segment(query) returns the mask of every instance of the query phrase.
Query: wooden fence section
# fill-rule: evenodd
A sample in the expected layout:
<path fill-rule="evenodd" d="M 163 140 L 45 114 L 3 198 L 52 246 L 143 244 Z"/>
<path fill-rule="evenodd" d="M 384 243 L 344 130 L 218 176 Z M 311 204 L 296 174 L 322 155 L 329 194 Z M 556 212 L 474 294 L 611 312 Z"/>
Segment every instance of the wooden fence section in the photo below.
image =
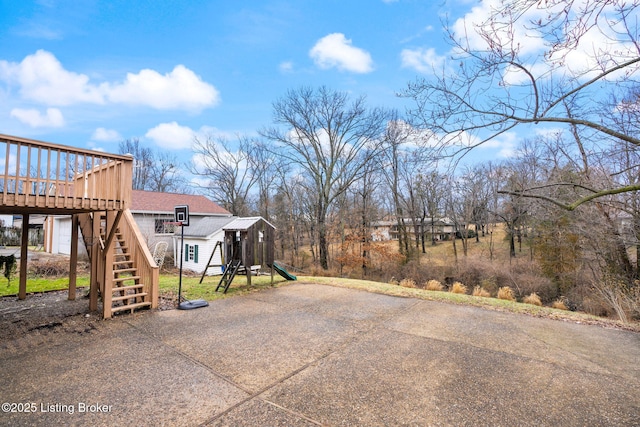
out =
<path fill-rule="evenodd" d="M 129 207 L 131 198 L 133 157 L 116 155 L 5 135 L 0 135 L 0 158 L 4 156 L 4 167 L 0 172 L 0 212 L 15 213 L 28 212 L 54 213 L 123 210 Z"/>

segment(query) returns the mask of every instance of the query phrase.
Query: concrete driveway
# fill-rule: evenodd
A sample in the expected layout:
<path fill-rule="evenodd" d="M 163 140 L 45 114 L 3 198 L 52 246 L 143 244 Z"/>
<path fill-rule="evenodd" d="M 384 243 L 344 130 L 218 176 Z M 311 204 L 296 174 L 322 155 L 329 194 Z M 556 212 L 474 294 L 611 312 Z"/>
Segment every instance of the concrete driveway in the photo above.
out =
<path fill-rule="evenodd" d="M 0 396 L 3 403 L 0 425 L 186 425 L 240 426 L 375 425 L 629 426 L 640 425 L 640 334 L 619 330 L 407 298 L 400 298 L 329 286 L 300 283 L 213 302 L 209 307 L 190 311 L 151 312 L 98 322 L 95 328 L 73 332 L 41 331 L 37 337 L 17 338 L 0 344 Z"/>

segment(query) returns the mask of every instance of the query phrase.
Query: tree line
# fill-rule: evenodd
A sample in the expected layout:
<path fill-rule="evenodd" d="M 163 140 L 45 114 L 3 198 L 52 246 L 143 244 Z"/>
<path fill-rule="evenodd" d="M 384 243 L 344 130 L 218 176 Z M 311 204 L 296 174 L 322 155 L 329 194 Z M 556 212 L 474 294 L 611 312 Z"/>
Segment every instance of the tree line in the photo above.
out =
<path fill-rule="evenodd" d="M 617 1 L 512 1 L 503 2 L 474 30 L 483 42 L 482 47 L 450 31 L 453 59 L 430 76 L 415 79 L 400 94 L 415 106 L 403 113 L 369 105 L 366 98 L 324 87 L 291 89 L 273 104 L 273 123 L 257 131 L 257 136 L 239 135 L 231 139 L 210 135 L 193 140 L 194 159 L 188 167 L 205 193 L 236 216 L 260 214 L 278 227 L 278 254 L 296 264 L 338 269 L 346 262 L 360 264 L 364 275 L 372 266 L 373 251 L 382 249 L 372 242 L 372 229 L 378 221 L 393 220 L 398 233 L 397 253 L 405 262 L 434 244 L 434 219 L 446 217 L 455 223 L 461 256 L 466 256 L 469 243 L 485 234 L 491 224 L 502 223 L 507 231 L 511 257 L 517 256 L 517 248 L 525 238 L 530 256 L 562 287 L 587 277 L 605 293 L 637 293 L 640 276 L 640 138 L 640 86 L 637 81 L 640 53 L 636 20 L 638 3 Z M 120 149 L 137 157 L 133 186 L 160 191 L 179 188 L 176 163 L 166 156 L 143 151 L 137 142 L 126 141 Z M 460 165 L 480 146 L 518 130 L 529 135 L 507 160 Z M 510 36 L 523 27 L 540 38 L 545 52 L 534 57 Z M 620 49 L 584 51 L 582 41 L 595 35 L 615 40 Z M 579 70 L 567 63 L 576 52 L 586 59 Z"/>

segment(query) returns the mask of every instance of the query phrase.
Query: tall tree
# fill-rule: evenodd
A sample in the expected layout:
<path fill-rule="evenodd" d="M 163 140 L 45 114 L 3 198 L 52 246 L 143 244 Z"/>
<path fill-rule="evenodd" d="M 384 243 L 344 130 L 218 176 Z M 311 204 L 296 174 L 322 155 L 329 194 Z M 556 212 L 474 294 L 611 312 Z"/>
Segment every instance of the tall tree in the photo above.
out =
<path fill-rule="evenodd" d="M 180 164 L 175 155 L 167 152 L 154 151 L 153 149 L 141 146 L 139 139 L 135 138 L 121 141 L 119 145 L 119 151 L 123 154 L 129 154 L 134 157 L 133 180 L 133 189 L 159 192 L 188 191 L 185 187 L 184 183 L 179 175 Z"/>
<path fill-rule="evenodd" d="M 138 138 L 134 138 L 132 139 L 127 139 L 119 143 L 119 153 L 132 155 L 134 159 L 132 183 L 134 190 L 146 190 L 148 185 L 149 178 L 154 162 L 154 157 L 153 152 L 150 148 L 142 147 Z"/>
<path fill-rule="evenodd" d="M 383 109 L 367 107 L 364 97 L 358 97 L 352 100 L 347 93 L 330 90 L 326 86 L 316 89 L 303 87 L 295 90 L 289 90 L 286 95 L 273 103 L 274 126 L 264 129 L 261 134 L 274 143 L 273 151 L 294 165 L 312 181 L 315 200 L 314 218 L 317 228 L 320 266 L 324 269 L 328 269 L 327 215 L 332 204 L 352 183 L 360 178 L 364 169 L 364 165 L 378 154 L 382 145 L 382 132 L 386 123 L 387 114 Z"/>
<path fill-rule="evenodd" d="M 245 136 L 238 136 L 235 141 L 230 141 L 226 138 L 207 135 L 204 139 L 194 138 L 193 150 L 195 155 L 189 168 L 191 173 L 202 180 L 201 188 L 209 194 L 211 198 L 233 214 L 240 216 L 246 216 L 250 214 L 250 197 L 251 191 L 257 179 L 257 175 L 252 167 L 250 156 L 252 141 Z"/>
<path fill-rule="evenodd" d="M 610 103 L 612 95 L 622 87 L 637 86 L 640 66 L 640 45 L 637 26 L 640 5 L 637 1 L 615 0 L 550 0 L 542 2 L 537 0 L 507 0 L 497 3 L 487 1 L 467 20 L 460 20 L 450 27 L 450 40 L 453 45 L 453 58 L 439 76 L 421 78 L 408 85 L 404 95 L 414 99 L 417 104 L 411 116 L 415 125 L 428 128 L 441 136 L 441 147 L 450 154 L 467 150 L 519 127 L 530 125 L 568 126 L 590 134 L 593 140 L 616 141 L 640 148 L 640 138 L 636 132 L 621 129 L 613 119 L 602 111 L 616 111 L 619 107 Z M 590 188 L 574 200 L 562 203 L 539 192 L 522 189 L 520 196 L 544 198 L 570 211 L 586 202 L 613 194 L 639 190 L 640 182 L 628 184 Z M 587 155 L 602 155 L 602 148 L 590 143 Z M 473 144 L 456 144 L 461 140 L 475 140 Z M 632 102 L 637 107 L 640 103 L 636 97 Z M 465 138 L 470 133 L 475 139 Z"/>

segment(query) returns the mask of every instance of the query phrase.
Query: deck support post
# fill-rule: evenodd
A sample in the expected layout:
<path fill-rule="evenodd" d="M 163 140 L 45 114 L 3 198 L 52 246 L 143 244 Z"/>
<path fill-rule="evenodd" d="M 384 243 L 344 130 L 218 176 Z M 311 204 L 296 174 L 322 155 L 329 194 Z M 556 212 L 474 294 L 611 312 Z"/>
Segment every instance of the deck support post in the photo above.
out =
<path fill-rule="evenodd" d="M 114 251 L 116 232 L 118 228 L 119 222 L 123 214 L 122 210 L 118 211 L 106 211 L 105 218 L 105 229 L 104 233 L 105 237 L 104 250 L 102 260 L 103 265 L 104 283 L 102 299 L 103 303 L 103 318 L 107 319 L 112 317 L 112 301 Z"/>
<path fill-rule="evenodd" d="M 99 229 L 100 225 L 99 212 L 93 212 L 91 215 L 91 254 L 90 293 L 90 311 L 97 311 L 98 307 L 98 299 L 99 281 L 98 257 L 100 257 Z"/>
<path fill-rule="evenodd" d="M 20 264 L 19 287 L 18 298 L 23 301 L 26 297 L 27 268 L 28 254 L 28 246 L 29 214 L 24 213 L 22 217 L 22 225 L 21 248 Z"/>
<path fill-rule="evenodd" d="M 69 273 L 69 279 L 68 300 L 76 300 L 76 287 L 77 271 L 78 249 L 78 235 L 79 219 L 78 214 L 73 214 L 72 219 L 70 260 Z"/>

